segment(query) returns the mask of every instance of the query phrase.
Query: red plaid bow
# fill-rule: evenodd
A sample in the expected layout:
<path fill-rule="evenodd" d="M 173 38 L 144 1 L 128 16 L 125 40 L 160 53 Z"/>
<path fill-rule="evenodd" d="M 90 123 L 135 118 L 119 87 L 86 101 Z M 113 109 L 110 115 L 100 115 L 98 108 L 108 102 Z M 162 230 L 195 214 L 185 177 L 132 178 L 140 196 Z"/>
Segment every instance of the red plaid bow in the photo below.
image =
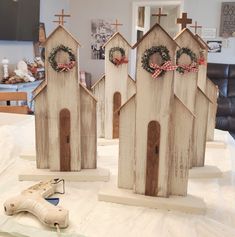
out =
<path fill-rule="evenodd" d="M 155 79 L 160 75 L 162 71 L 172 71 L 176 69 L 177 67 L 178 66 L 173 66 L 171 61 L 168 61 L 166 62 L 162 65 L 160 66 L 156 64 L 152 64 L 151 62 L 150 67 L 156 70 L 154 72 L 152 75 L 153 78 Z"/>
<path fill-rule="evenodd" d="M 183 68 L 184 72 L 198 72 L 198 68 L 196 64 L 194 63 L 190 64 L 192 65 L 182 65 L 179 67 Z"/>
<path fill-rule="evenodd" d="M 206 62 L 204 57 L 200 57 L 202 58 L 199 58 L 198 63 L 200 65 L 206 65 Z"/>
<path fill-rule="evenodd" d="M 75 61 L 72 61 L 68 64 L 58 63 L 57 68 L 61 72 L 65 71 L 66 72 L 70 70 L 74 67 L 75 63 Z"/>
<path fill-rule="evenodd" d="M 120 58 L 122 59 L 114 58 L 114 63 L 117 67 L 118 66 L 125 63 L 125 64 L 128 63 L 128 59 L 125 57 Z"/>

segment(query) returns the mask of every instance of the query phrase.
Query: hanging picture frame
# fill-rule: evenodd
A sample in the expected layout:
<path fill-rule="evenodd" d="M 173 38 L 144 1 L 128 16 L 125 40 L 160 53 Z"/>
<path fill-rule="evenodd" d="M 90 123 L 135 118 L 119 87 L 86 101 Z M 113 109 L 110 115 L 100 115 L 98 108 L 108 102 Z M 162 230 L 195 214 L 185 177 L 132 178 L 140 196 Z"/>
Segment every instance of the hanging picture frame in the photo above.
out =
<path fill-rule="evenodd" d="M 138 7 L 138 27 L 144 27 L 145 19 L 145 7 Z"/>
<path fill-rule="evenodd" d="M 40 57 L 44 60 L 45 59 L 44 50 L 45 52 L 44 47 L 43 45 L 46 40 L 46 37 L 45 24 L 41 22 L 39 25 L 39 37 L 38 41 L 33 43 L 34 49 L 34 56 L 36 57 Z"/>
<path fill-rule="evenodd" d="M 222 37 L 231 37 L 235 31 L 235 2 L 223 2 L 221 6 L 221 12 L 220 27 L 220 31 L 219 35 Z"/>

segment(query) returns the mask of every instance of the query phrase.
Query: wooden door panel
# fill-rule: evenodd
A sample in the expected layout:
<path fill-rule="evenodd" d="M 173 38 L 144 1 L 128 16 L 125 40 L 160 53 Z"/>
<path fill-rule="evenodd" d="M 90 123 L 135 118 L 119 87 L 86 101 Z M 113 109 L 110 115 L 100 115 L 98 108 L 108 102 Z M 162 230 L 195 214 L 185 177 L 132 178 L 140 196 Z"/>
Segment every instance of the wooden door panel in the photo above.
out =
<path fill-rule="evenodd" d="M 70 111 L 67 109 L 62 109 L 60 112 L 60 154 L 60 170 L 63 171 L 71 171 L 71 160 L 70 141 L 71 126 L 70 115 Z"/>
<path fill-rule="evenodd" d="M 145 194 L 151 196 L 157 196 L 158 183 L 159 167 L 159 157 L 160 137 L 160 124 L 156 121 L 152 121 L 148 124 L 147 145 L 147 155 L 146 176 L 146 185 Z"/>
<path fill-rule="evenodd" d="M 120 113 L 116 112 L 121 106 L 121 94 L 119 92 L 115 92 L 113 98 L 113 138 L 119 138 L 119 114 Z"/>

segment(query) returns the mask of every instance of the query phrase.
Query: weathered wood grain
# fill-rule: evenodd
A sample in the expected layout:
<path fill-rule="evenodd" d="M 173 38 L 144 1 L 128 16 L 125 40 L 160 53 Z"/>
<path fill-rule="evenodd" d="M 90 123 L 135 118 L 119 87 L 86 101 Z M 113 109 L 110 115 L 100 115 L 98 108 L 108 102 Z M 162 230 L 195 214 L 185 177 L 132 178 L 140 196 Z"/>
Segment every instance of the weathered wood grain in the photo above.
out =
<path fill-rule="evenodd" d="M 183 104 L 177 96 L 175 96 L 174 103 L 174 108 L 172 114 L 172 134 L 174 130 L 172 142 L 173 155 L 171 160 L 170 185 L 170 189 L 171 195 L 177 195 L 186 196 L 187 194 L 188 179 L 189 159 L 190 154 L 191 150 L 191 142 L 192 124 L 194 116 Z"/>
<path fill-rule="evenodd" d="M 113 97 L 115 92 L 120 92 L 122 100 L 122 104 L 126 102 L 128 98 L 128 64 L 123 64 L 116 67 L 109 59 L 109 53 L 111 48 L 115 47 L 119 47 L 123 48 L 125 52 L 125 55 L 128 59 L 129 55 L 130 46 L 127 42 L 120 34 L 116 34 L 105 46 L 105 118 L 104 122 L 105 126 L 105 139 L 113 139 Z"/>
<path fill-rule="evenodd" d="M 122 107 L 120 110 L 120 115 L 119 138 L 119 148 L 118 171 L 118 187 L 121 188 L 133 189 L 134 181 L 134 171 L 135 143 L 135 139 L 136 109 L 136 102 L 135 95 L 133 95 Z"/>
<path fill-rule="evenodd" d="M 104 129 L 105 131 L 105 124 L 104 126 L 105 116 L 105 76 L 103 76 L 92 88 L 92 92 L 95 96 L 97 99 L 97 137 L 102 138 L 100 137 L 104 138 L 105 134 Z"/>
<path fill-rule="evenodd" d="M 80 109 L 81 109 L 80 113 L 81 117 L 81 155 L 82 161 L 81 165 L 82 169 L 95 169 L 97 164 L 96 165 L 97 151 L 97 131 L 96 126 L 97 128 L 96 119 L 96 107 L 97 101 L 90 95 L 89 91 L 80 84 L 80 100 L 81 104 Z"/>
<path fill-rule="evenodd" d="M 195 106 L 195 114 L 196 118 L 194 121 L 193 143 L 193 158 L 194 156 L 193 163 L 193 167 L 200 167 L 204 166 L 205 152 L 206 143 L 207 127 L 208 115 L 209 101 L 205 94 L 199 89 L 197 93 L 197 98 Z"/>
<path fill-rule="evenodd" d="M 147 154 L 146 175 L 146 181 L 145 194 L 151 196 L 157 196 L 158 190 L 158 185 L 159 165 L 159 160 L 160 138 L 161 134 L 160 130 L 160 124 L 156 121 L 150 121 L 148 125 L 147 146 Z"/>
<path fill-rule="evenodd" d="M 120 108 L 122 103 L 121 102 L 121 94 L 119 92 L 115 92 L 113 96 L 113 138 L 116 139 L 114 138 L 119 138 L 119 114 L 117 110 Z"/>
<path fill-rule="evenodd" d="M 60 111 L 59 118 L 60 122 L 59 126 L 60 136 L 60 171 L 70 171 L 71 169 L 71 153 L 70 142 L 71 128 L 70 111 L 67 109 L 63 109 Z"/>
<path fill-rule="evenodd" d="M 145 51 L 153 46 L 164 45 L 168 48 L 171 58 L 174 59 L 175 52 L 177 45 L 160 26 L 156 26 L 152 31 L 148 33 L 144 40 L 138 44 L 137 54 L 138 54 L 137 60 L 136 81 L 137 86 L 136 101 L 136 130 L 135 153 L 135 183 L 134 192 L 145 195 L 146 176 L 147 132 L 148 123 L 153 120 L 159 122 L 161 129 L 161 139 L 159 153 L 160 160 L 159 161 L 158 196 L 167 197 L 169 194 L 169 165 L 171 152 L 170 147 L 170 117 L 171 105 L 173 101 L 173 72 L 168 72 L 162 77 L 155 79 L 152 78 L 151 74 L 142 68 L 141 58 Z"/>
<path fill-rule="evenodd" d="M 207 79 L 207 89 L 206 93 L 212 102 L 210 103 L 209 104 L 208 118 L 207 129 L 207 140 L 209 141 L 213 141 L 214 139 L 214 132 L 216 120 L 217 106 L 218 106 L 217 102 L 218 92 L 218 88 L 211 80 Z"/>
<path fill-rule="evenodd" d="M 61 44 L 69 47 L 76 56 L 77 61 L 78 59 L 78 42 L 65 31 L 63 27 L 58 27 L 54 33 L 47 39 L 45 53 L 45 63 L 47 82 L 48 120 L 49 144 L 49 151 L 50 169 L 54 171 L 60 171 L 60 156 L 59 152 L 60 148 L 59 133 L 59 113 L 61 109 L 65 108 L 71 111 L 71 133 L 70 137 L 71 157 L 71 171 L 77 171 L 81 169 L 81 143 L 80 111 L 80 90 L 78 83 L 79 79 L 78 69 L 77 65 L 68 72 L 57 72 L 53 69 L 48 61 L 48 57 L 53 49 Z M 62 51 L 57 53 L 56 59 L 58 63 L 63 63 L 68 62 L 68 54 Z"/>
<path fill-rule="evenodd" d="M 35 100 L 35 112 L 34 110 L 35 116 L 35 128 L 36 144 L 35 142 L 36 148 L 36 158 L 37 168 L 41 169 L 45 169 L 49 168 L 49 150 L 48 119 L 48 112 L 46 108 L 47 108 L 47 88 L 46 88 L 39 94 L 38 94 Z"/>

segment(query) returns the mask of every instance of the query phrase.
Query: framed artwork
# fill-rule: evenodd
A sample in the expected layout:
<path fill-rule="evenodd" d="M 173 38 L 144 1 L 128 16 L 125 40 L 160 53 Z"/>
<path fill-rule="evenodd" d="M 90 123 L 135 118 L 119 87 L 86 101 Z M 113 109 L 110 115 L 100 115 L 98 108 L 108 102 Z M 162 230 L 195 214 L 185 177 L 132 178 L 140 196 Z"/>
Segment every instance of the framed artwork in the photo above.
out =
<path fill-rule="evenodd" d="M 145 22 L 145 7 L 138 7 L 138 27 L 144 27 L 144 22 L 145 24 L 144 20 Z"/>
<path fill-rule="evenodd" d="M 46 36 L 45 25 L 44 23 L 40 23 L 39 26 L 39 37 L 38 41 L 33 43 L 34 49 L 34 53 L 35 57 L 41 57 L 44 61 L 45 57 L 44 52 L 45 52 L 43 44 L 46 40 Z"/>
<path fill-rule="evenodd" d="M 205 39 L 212 39 L 216 38 L 216 28 L 202 28 L 201 31 L 201 37 Z"/>
<path fill-rule="evenodd" d="M 223 2 L 221 7 L 221 11 L 220 28 L 220 34 L 218 34 L 222 37 L 230 37 L 234 34 L 233 33 L 235 34 L 235 2 Z"/>
<path fill-rule="evenodd" d="M 91 21 L 91 59 L 100 60 L 104 60 L 105 58 L 105 54 L 103 46 L 106 42 L 115 32 L 114 26 L 112 25 L 112 21 L 109 21 L 101 19 L 96 19 Z"/>
<path fill-rule="evenodd" d="M 211 41 L 207 41 L 207 43 L 209 47 L 208 53 L 220 53 L 221 51 L 222 45 L 222 41 L 218 40 L 215 40 Z"/>

